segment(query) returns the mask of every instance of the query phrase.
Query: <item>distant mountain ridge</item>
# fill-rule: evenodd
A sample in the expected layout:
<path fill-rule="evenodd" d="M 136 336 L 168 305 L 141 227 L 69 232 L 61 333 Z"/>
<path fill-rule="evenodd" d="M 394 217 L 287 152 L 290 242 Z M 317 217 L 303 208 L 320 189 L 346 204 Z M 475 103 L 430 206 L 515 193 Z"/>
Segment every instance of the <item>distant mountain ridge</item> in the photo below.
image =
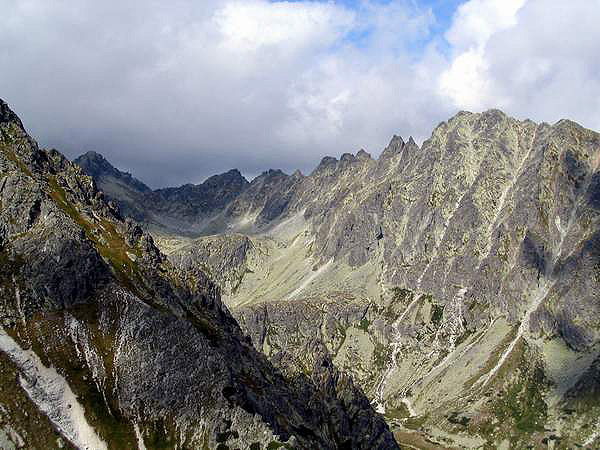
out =
<path fill-rule="evenodd" d="M 120 171 L 110 164 L 104 157 L 104 156 L 94 151 L 89 151 L 74 160 L 73 162 L 81 167 L 87 175 L 91 176 L 96 179 L 111 177 L 121 182 L 142 193 L 152 191 L 149 187 L 141 181 L 134 177 L 129 173 Z"/>
<path fill-rule="evenodd" d="M 121 171 L 108 162 L 101 154 L 92 151 L 79 156 L 73 162 L 81 167 L 85 173 L 93 178 L 98 186 L 109 198 L 117 203 L 125 216 L 129 216 L 152 227 L 166 232 L 199 233 L 213 217 L 238 196 L 249 184 L 236 168 L 222 174 L 212 176 L 200 184 L 186 184 L 179 187 L 170 187 L 153 190 L 132 175 Z"/>
<path fill-rule="evenodd" d="M 249 183 L 237 168 L 212 176 L 200 184 L 186 184 L 176 187 L 166 187 L 153 190 L 129 173 L 121 171 L 115 167 L 102 155 L 94 151 L 87 152 L 72 161 L 81 167 L 85 173 L 93 178 L 97 185 L 108 197 L 119 205 L 124 215 L 129 216 L 152 227 L 157 231 L 194 235 L 196 236 L 216 233 L 231 229 L 238 231 L 251 231 L 255 225 L 259 228 L 268 224 L 282 214 L 286 209 L 295 189 L 301 181 L 324 174 L 338 166 L 343 167 L 372 159 L 370 154 L 361 149 L 356 155 L 345 153 L 338 159 L 326 155 L 308 178 L 297 169 L 291 176 L 280 169 L 268 169 L 255 178 Z M 243 227 L 249 221 L 241 217 L 250 210 L 254 211 L 252 219 L 252 227 Z M 411 136 L 406 145 L 417 147 Z M 405 145 L 400 137 L 394 136 L 392 142 L 399 140 Z M 384 151 L 380 158 L 389 157 Z M 239 218 L 243 224 L 235 223 Z"/>

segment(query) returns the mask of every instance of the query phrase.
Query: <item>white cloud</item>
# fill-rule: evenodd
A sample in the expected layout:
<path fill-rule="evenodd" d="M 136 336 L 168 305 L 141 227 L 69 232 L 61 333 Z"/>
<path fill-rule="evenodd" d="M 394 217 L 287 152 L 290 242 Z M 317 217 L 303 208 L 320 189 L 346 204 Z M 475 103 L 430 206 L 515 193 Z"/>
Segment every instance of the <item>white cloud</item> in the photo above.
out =
<path fill-rule="evenodd" d="M 454 16 L 451 28 L 446 32 L 446 38 L 455 50 L 466 50 L 483 46 L 493 34 L 500 30 L 507 28 L 516 24 L 516 13 L 524 4 L 526 0 L 471 0 L 459 6 Z"/>
<path fill-rule="evenodd" d="M 75 6 L 41 0 L 30 0 L 21 8 L 11 8 L 8 0 L 0 0 L 5 22 L 15 26 L 0 28 L 0 63 L 5 69 L 0 77 L 0 92 L 19 112 L 32 132 L 45 145 L 56 146 L 72 156 L 89 149 L 100 151 L 119 166 L 131 170 L 153 185 L 199 181 L 209 174 L 236 166 L 250 174 L 272 167 L 309 171 L 325 153 L 337 155 L 363 146 L 377 154 L 394 132 L 418 134 L 430 126 L 431 110 L 437 121 L 447 112 L 440 108 L 411 108 L 422 94 L 414 90 L 416 65 L 411 46 L 428 35 L 433 18 L 430 10 L 415 7 L 409 2 L 393 2 L 384 5 L 366 1 L 353 10 L 332 2 L 271 2 L 260 0 L 157 1 L 108 2 L 82 1 Z M 350 34 L 361 35 L 359 43 Z"/>
<path fill-rule="evenodd" d="M 452 57 L 448 68 L 440 74 L 439 83 L 440 92 L 450 98 L 457 108 L 477 110 L 498 107 L 513 115 L 552 122 L 565 117 L 575 120 L 590 128 L 600 129 L 600 26 L 600 0 L 574 0 L 567 2 L 556 0 L 501 1 L 471 0 L 460 7 L 446 36 L 452 47 Z"/>
<path fill-rule="evenodd" d="M 354 19 L 354 13 L 329 3 L 294 3 L 286 2 L 270 3 L 254 0 L 242 2 L 238 1 L 226 3 L 222 8 L 217 11 L 214 18 L 220 31 L 224 38 L 223 44 L 231 50 L 240 52 L 255 51 L 267 46 L 285 46 L 287 51 L 295 51 L 309 47 L 324 47 L 330 45 L 350 30 Z"/>
<path fill-rule="evenodd" d="M 566 115 L 592 128 L 600 128 L 599 0 L 501 0 L 469 0 L 457 10 L 445 37 L 448 50 L 441 52 L 443 36 L 432 36 L 437 22 L 431 9 L 411 0 L 361 1 L 352 10 L 335 2 L 244 0 L 176 0 L 167 3 L 160 0 L 50 2 L 44 0 L 0 1 L 3 19 L 0 35 L 0 96 L 12 105 L 41 144 L 59 148 L 71 156 L 90 149 L 100 151 L 119 166 L 132 171 L 155 186 L 199 181 L 210 174 L 236 167 L 247 173 L 258 173 L 270 167 L 309 171 L 325 153 L 336 155 L 363 147 L 376 155 L 394 133 L 425 139 L 437 123 L 460 109 L 505 108 L 509 113 L 538 120 L 555 120 Z"/>
<path fill-rule="evenodd" d="M 495 94 L 490 78 L 488 56 L 486 52 L 486 46 L 489 40 L 495 33 L 515 25 L 517 12 L 524 4 L 526 0 L 472 0 L 461 5 L 456 12 L 451 28 L 446 34 L 447 41 L 451 44 L 454 57 L 449 67 L 441 74 L 439 83 L 441 92 L 452 99 L 456 105 L 462 108 L 476 110 L 482 109 L 494 102 L 498 108 L 507 101 Z"/>

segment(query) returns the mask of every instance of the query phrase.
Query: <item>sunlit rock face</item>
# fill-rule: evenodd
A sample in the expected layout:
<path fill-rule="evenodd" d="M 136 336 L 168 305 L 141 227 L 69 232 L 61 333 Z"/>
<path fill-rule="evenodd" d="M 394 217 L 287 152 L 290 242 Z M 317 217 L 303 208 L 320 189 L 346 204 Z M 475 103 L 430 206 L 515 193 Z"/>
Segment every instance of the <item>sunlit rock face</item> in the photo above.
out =
<path fill-rule="evenodd" d="M 600 135 L 565 119 L 553 125 L 515 120 L 496 109 L 479 114 L 462 112 L 437 127 L 421 147 L 396 135 L 377 160 L 364 152 L 343 155 L 340 160 L 327 156 L 310 175 L 264 172 L 223 209 L 210 232 L 219 236 L 158 239 L 172 262 L 184 272 L 206 268 L 222 287 L 225 302 L 258 349 L 274 360 L 280 352 L 302 355 L 302 349 L 316 338 L 327 348 L 336 366 L 351 375 L 407 445 L 426 438 L 442 446 L 516 445 L 593 445 L 600 409 L 600 403 L 581 394 L 593 384 L 600 346 L 599 251 Z"/>

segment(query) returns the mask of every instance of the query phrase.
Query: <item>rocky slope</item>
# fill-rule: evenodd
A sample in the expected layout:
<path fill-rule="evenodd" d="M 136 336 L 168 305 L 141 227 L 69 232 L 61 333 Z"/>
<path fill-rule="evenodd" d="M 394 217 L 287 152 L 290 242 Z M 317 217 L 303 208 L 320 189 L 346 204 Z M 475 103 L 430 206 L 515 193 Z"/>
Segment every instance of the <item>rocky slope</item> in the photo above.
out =
<path fill-rule="evenodd" d="M 256 179 L 220 212 L 220 236 L 163 240 L 172 262 L 183 271 L 206 267 L 223 287 L 225 301 L 258 348 L 275 360 L 280 352 L 298 354 L 317 338 L 333 355 L 336 366 L 352 375 L 393 427 L 400 441 L 425 448 L 435 442 L 444 447 L 592 447 L 599 444 L 600 399 L 595 396 L 600 349 L 599 246 L 600 214 L 600 135 L 565 119 L 553 125 L 516 120 L 494 109 L 480 114 L 462 112 L 437 127 L 421 147 L 396 136 L 376 161 L 364 151 L 338 159 L 326 157 L 309 176 L 267 172 Z"/>
<path fill-rule="evenodd" d="M 97 189 L 92 179 L 56 151 L 40 150 L 7 104 L 0 102 L 0 448 L 80 448 L 84 449 L 123 448 L 255 448 L 398 448 L 384 421 L 376 414 L 361 390 L 332 364 L 328 352 L 317 342 L 306 342 L 302 362 L 283 352 L 275 365 L 253 347 L 221 301 L 219 289 L 200 269 L 179 271 L 158 251 L 151 237 L 131 220 L 125 220 Z"/>

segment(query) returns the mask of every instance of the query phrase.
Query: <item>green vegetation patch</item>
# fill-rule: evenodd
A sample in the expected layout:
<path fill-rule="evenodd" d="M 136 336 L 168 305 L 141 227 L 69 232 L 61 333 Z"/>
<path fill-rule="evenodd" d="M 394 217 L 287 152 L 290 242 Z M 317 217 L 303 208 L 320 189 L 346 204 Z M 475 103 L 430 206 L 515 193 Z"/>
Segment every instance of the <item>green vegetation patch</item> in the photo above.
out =
<path fill-rule="evenodd" d="M 393 294 L 393 301 L 395 302 L 410 303 L 413 299 L 414 294 L 411 290 L 403 288 L 398 287 L 394 287 L 392 290 Z"/>
<path fill-rule="evenodd" d="M 389 305 L 385 308 L 379 307 L 375 305 L 375 310 L 390 322 L 394 322 L 398 317 L 399 315 L 396 311 L 398 305 L 406 307 L 411 303 L 414 298 L 414 294 L 411 290 L 399 287 L 393 287 L 392 290 L 392 299 Z"/>
<path fill-rule="evenodd" d="M 403 425 L 407 428 L 415 430 L 420 429 L 426 422 L 429 416 L 425 415 L 421 415 L 421 416 L 410 417 L 406 419 L 403 423 Z"/>
<path fill-rule="evenodd" d="M 465 427 L 468 425 L 471 420 L 469 417 L 462 415 L 458 412 L 457 411 L 453 411 L 448 417 L 448 421 L 453 424 L 458 426 Z"/>
<path fill-rule="evenodd" d="M 435 304 L 432 304 L 431 315 L 431 321 L 436 327 L 439 326 L 442 321 L 443 318 L 444 306 Z"/>
<path fill-rule="evenodd" d="M 468 339 L 474 332 L 474 330 L 468 329 L 466 329 L 457 339 L 455 343 L 456 348 L 457 347 Z"/>
<path fill-rule="evenodd" d="M 159 420 L 146 427 L 145 428 L 144 442 L 148 449 L 155 449 L 157 450 L 162 449 L 166 450 L 176 448 L 177 439 L 174 431 L 167 427 L 164 421 Z"/>
<path fill-rule="evenodd" d="M 529 445 L 540 440 L 545 432 L 545 425 L 548 419 L 548 408 L 544 400 L 544 395 L 548 385 L 542 366 L 532 360 L 531 355 L 524 341 L 520 341 L 515 347 L 498 374 L 497 380 L 502 380 L 502 384 L 496 383 L 496 389 L 489 391 L 490 398 L 489 405 L 483 413 L 480 419 L 473 420 L 468 429 L 487 438 L 489 442 L 498 442 L 498 440 L 507 439 L 511 441 L 511 448 L 525 448 Z"/>
<path fill-rule="evenodd" d="M 373 363 L 376 368 L 385 368 L 391 362 L 392 356 L 392 351 L 387 347 L 379 342 L 375 340 L 375 345 L 373 353 Z"/>
<path fill-rule="evenodd" d="M 128 246 L 121 235 L 117 232 L 113 224 L 105 219 L 101 219 L 99 224 L 94 224 L 84 218 L 69 200 L 65 191 L 58 183 L 57 178 L 53 176 L 49 178 L 50 195 L 59 207 L 76 223 L 83 229 L 87 238 L 94 243 L 95 247 L 103 258 L 110 263 L 114 273 L 119 282 L 138 297 L 144 298 L 139 289 L 144 283 L 137 264 L 128 257 L 127 252 L 134 253 L 137 257 L 141 257 L 139 250 Z"/>
<path fill-rule="evenodd" d="M 503 353 L 513 339 L 515 338 L 518 331 L 518 327 L 516 324 L 511 330 L 494 349 L 490 354 L 483 367 L 472 377 L 465 381 L 464 385 L 464 389 L 469 389 L 483 376 L 491 371 L 499 361 Z M 505 366 L 509 361 L 505 361 Z M 517 348 L 515 345 L 514 353 Z"/>
<path fill-rule="evenodd" d="M 494 413 L 501 423 L 509 422 L 514 424 L 514 429 L 522 433 L 529 434 L 539 431 L 543 431 L 547 416 L 547 406 L 543 398 L 544 386 L 545 380 L 543 370 L 537 366 L 531 373 L 526 373 L 525 370 L 520 368 L 518 372 L 517 381 L 510 385 L 503 396 L 494 404 L 493 409 Z"/>
<path fill-rule="evenodd" d="M 399 403 L 396 408 L 390 408 L 386 407 L 385 413 L 384 415 L 386 419 L 391 420 L 398 420 L 408 418 L 410 417 L 410 413 L 408 409 L 404 403 Z"/>
<path fill-rule="evenodd" d="M 370 321 L 366 318 L 363 318 L 360 322 L 358 328 L 366 332 L 367 332 L 370 325 Z"/>
<path fill-rule="evenodd" d="M 8 146 L 4 144 L 0 144 L 0 149 L 7 159 L 14 163 L 23 173 L 31 178 L 33 178 L 32 174 L 28 167 L 21 161 L 18 158 L 13 150 Z M 3 133 L 5 140 L 7 140 L 7 134 Z M 12 138 L 8 141 L 12 142 Z"/>

